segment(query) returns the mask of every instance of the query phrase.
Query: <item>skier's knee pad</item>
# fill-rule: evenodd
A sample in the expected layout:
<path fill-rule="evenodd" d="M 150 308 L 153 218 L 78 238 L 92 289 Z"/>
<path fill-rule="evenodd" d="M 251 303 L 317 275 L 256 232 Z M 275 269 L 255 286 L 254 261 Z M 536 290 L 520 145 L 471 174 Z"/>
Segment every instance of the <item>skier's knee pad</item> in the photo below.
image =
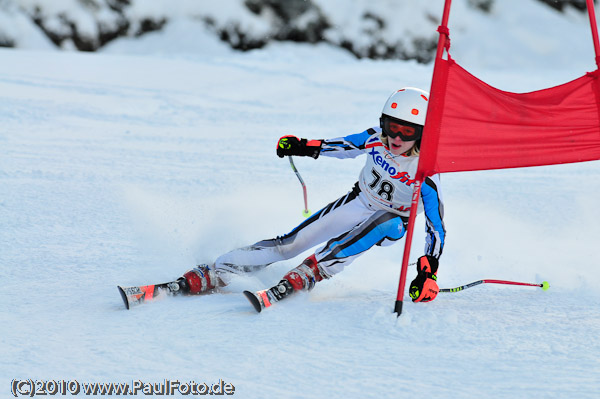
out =
<path fill-rule="evenodd" d="M 379 246 L 387 246 L 391 245 L 403 237 L 405 233 L 404 225 L 402 220 L 399 216 L 388 220 L 384 223 L 377 227 L 381 230 L 380 231 L 382 236 L 381 240 L 376 244 Z"/>

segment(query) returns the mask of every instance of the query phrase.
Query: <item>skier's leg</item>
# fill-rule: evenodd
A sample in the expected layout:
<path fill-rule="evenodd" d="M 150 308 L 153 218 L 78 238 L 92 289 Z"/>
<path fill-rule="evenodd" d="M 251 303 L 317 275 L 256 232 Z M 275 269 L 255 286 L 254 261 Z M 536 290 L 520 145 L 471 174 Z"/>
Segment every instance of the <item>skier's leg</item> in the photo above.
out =
<path fill-rule="evenodd" d="M 402 238 L 405 233 L 405 222 L 407 221 L 400 216 L 387 211 L 378 211 L 362 223 L 351 230 L 329 240 L 326 245 L 319 249 L 315 253 L 316 259 L 320 267 L 329 275 L 333 275 L 340 272 L 355 259 L 363 253 L 375 245 L 382 246 L 387 246 L 392 244 Z"/>
<path fill-rule="evenodd" d="M 362 203 L 358 198 L 360 190 L 357 188 L 317 212 L 286 235 L 272 239 L 260 241 L 252 245 L 231 251 L 219 257 L 215 262 L 215 268 L 219 273 L 230 272 L 236 273 L 257 270 L 275 262 L 292 258 L 305 251 L 345 231 L 351 229 L 374 212 Z"/>
<path fill-rule="evenodd" d="M 302 264 L 288 272 L 277 285 L 268 289 L 252 293 L 248 291 L 243 292 L 258 312 L 265 308 L 297 291 L 304 290 L 309 290 L 313 288 L 315 283 L 329 277 L 324 272 L 317 264 L 314 254 L 304 260 Z"/>
<path fill-rule="evenodd" d="M 214 265 L 199 265 L 185 273 L 183 277 L 179 279 L 180 283 L 187 292 L 194 294 L 211 292 L 215 289 L 227 285 L 230 280 L 232 273 L 242 273 L 260 269 L 274 262 L 291 258 L 308 249 L 320 243 L 324 242 L 331 237 L 351 228 L 374 212 L 363 205 L 357 198 L 360 191 L 357 187 L 355 189 L 322 209 L 284 236 L 258 242 L 252 245 L 231 251 L 217 258 Z"/>
<path fill-rule="evenodd" d="M 287 273 L 277 285 L 267 290 L 257 293 L 259 299 L 265 307 L 288 296 L 296 291 L 312 289 L 316 283 L 333 275 L 340 272 L 346 266 L 363 253 L 375 245 L 389 245 L 403 237 L 405 232 L 404 221 L 400 216 L 384 211 L 377 211 L 365 221 L 354 228 L 330 240 L 325 246 L 309 257 L 299 266 Z"/>

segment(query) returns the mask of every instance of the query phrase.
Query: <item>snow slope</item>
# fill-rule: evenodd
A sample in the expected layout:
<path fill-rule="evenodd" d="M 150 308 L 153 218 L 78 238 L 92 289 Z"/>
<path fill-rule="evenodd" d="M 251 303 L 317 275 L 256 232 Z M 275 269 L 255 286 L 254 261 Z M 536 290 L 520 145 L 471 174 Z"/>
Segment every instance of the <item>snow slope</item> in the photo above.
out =
<path fill-rule="evenodd" d="M 600 374 L 600 297 L 596 289 L 600 178 L 600 162 L 513 170 L 449 174 L 443 176 L 448 237 L 439 275 L 440 286 L 452 287 L 485 277 L 551 283 L 551 290 L 484 285 L 458 293 L 442 294 L 432 303 L 414 305 L 406 298 L 404 314 L 398 319 L 392 312 L 403 244 L 371 250 L 340 275 L 257 316 L 239 292 L 271 286 L 303 257 L 274 265 L 255 276 L 237 278 L 224 295 L 187 298 L 164 298 L 126 312 L 115 287 L 173 280 L 195 264 L 210 261 L 226 250 L 287 232 L 303 219 L 301 189 L 286 160 L 274 156 L 276 138 L 287 132 L 313 138 L 339 136 L 375 125 L 386 96 L 395 88 L 410 85 L 428 88 L 432 68 L 414 63 L 359 61 L 334 48 L 281 45 L 243 55 L 216 46 L 212 55 L 185 54 L 145 55 L 91 54 L 0 50 L 0 279 L 5 287 L 0 292 L 0 397 L 9 397 L 12 379 L 75 380 L 82 382 L 160 382 L 165 379 L 213 383 L 223 380 L 236 386 L 234 397 L 337 398 L 435 397 L 444 398 L 597 398 Z M 297 159 L 296 163 L 308 186 L 310 208 L 315 211 L 351 188 L 364 160 Z M 492 69 L 472 58 L 465 61 L 484 72 L 487 81 L 503 89 L 526 91 L 557 84 L 585 73 L 582 68 L 547 68 L 542 56 L 514 68 L 507 64 Z M 421 255 L 423 220 L 419 217 L 412 258 Z"/>

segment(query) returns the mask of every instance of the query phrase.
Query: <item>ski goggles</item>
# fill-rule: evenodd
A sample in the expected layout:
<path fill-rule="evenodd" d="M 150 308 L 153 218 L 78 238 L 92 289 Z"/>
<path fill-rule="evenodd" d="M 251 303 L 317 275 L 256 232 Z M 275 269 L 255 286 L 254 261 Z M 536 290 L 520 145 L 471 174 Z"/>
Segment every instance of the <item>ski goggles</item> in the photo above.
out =
<path fill-rule="evenodd" d="M 400 137 L 404 141 L 413 141 L 421 139 L 423 130 L 423 126 L 393 118 L 388 116 L 382 116 L 380 119 L 380 126 L 381 126 L 383 135 L 392 138 Z"/>

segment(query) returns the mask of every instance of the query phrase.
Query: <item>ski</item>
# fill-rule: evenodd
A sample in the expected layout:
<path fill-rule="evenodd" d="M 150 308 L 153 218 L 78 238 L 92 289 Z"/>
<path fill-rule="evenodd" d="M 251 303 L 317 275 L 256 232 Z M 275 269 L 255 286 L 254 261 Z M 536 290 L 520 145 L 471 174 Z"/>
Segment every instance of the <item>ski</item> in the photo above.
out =
<path fill-rule="evenodd" d="M 272 304 L 267 294 L 267 290 L 261 290 L 263 291 L 252 292 L 248 291 L 244 291 L 243 293 L 255 310 L 259 313 L 264 309 L 271 306 Z"/>
<path fill-rule="evenodd" d="M 243 293 L 248 300 L 259 314 L 264 309 L 270 307 L 274 303 L 280 301 L 294 292 L 294 289 L 288 280 L 283 279 L 275 286 L 268 289 L 257 291 L 256 292 L 244 291 Z"/>
<path fill-rule="evenodd" d="M 130 309 L 131 306 L 138 305 L 142 303 L 153 299 L 161 292 L 166 292 L 170 295 L 180 295 L 185 294 L 186 291 L 185 280 L 180 279 L 178 280 L 160 284 L 125 287 L 117 286 L 117 287 L 125 305 L 126 309 Z"/>

